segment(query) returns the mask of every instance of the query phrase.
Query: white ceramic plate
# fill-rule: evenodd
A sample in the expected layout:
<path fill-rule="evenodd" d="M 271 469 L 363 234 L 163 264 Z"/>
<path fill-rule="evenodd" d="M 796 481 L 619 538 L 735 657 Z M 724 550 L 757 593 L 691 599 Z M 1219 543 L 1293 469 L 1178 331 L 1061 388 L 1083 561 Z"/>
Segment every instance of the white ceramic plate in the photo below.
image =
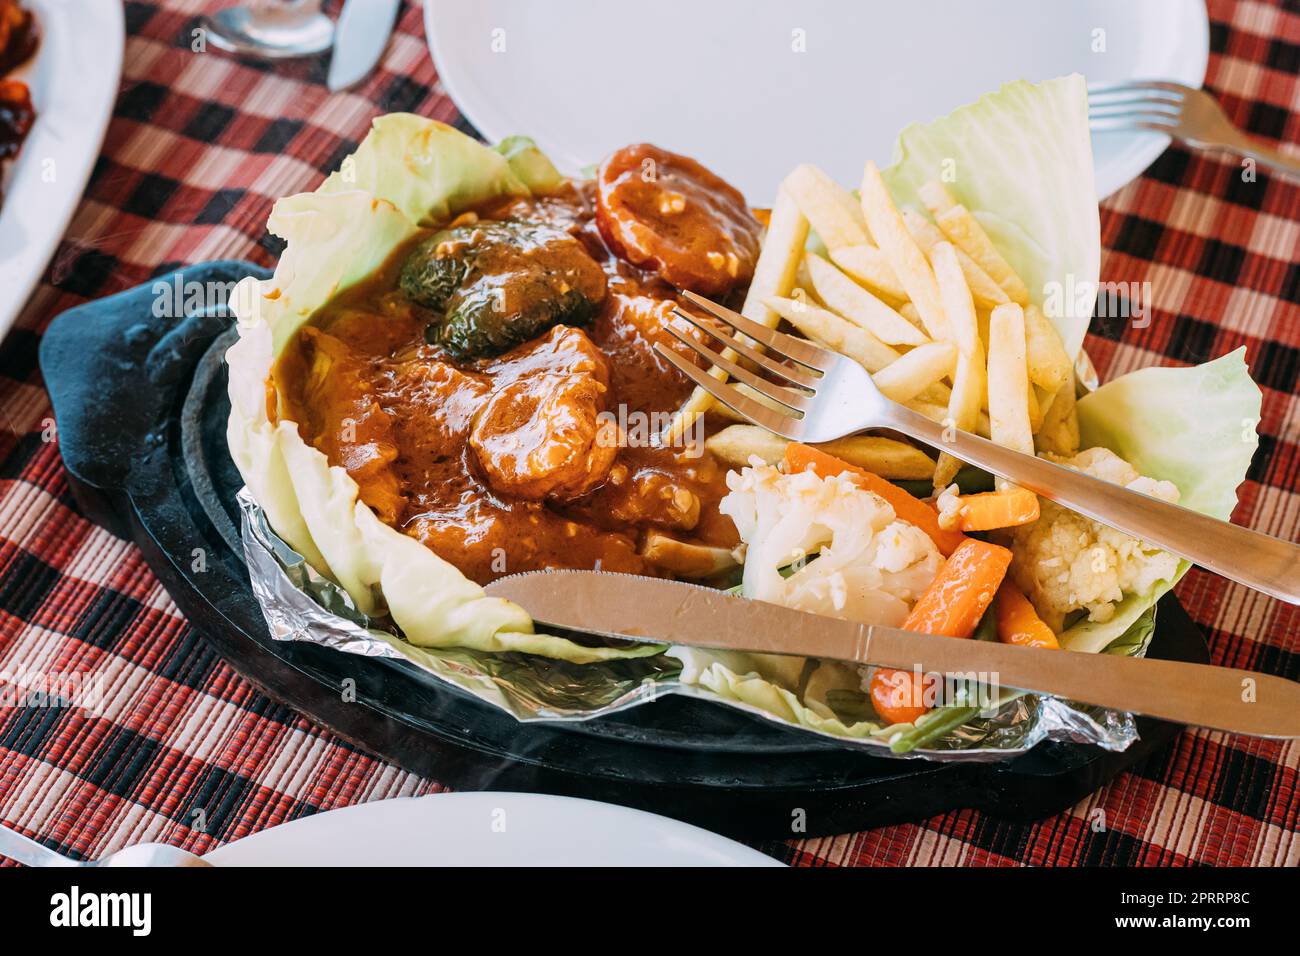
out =
<path fill-rule="evenodd" d="M 4 200 L 0 208 L 0 339 L 6 333 L 36 285 L 63 234 L 80 199 L 99 151 L 118 90 L 125 36 L 122 6 L 117 0 L 23 0 L 38 20 L 42 40 L 33 60 L 12 75 L 28 82 L 38 117 L 20 153 L 5 174 Z"/>
<path fill-rule="evenodd" d="M 1160 77 L 1200 87 L 1208 60 L 1208 20 L 1202 0 L 913 0 L 853 3 L 830 0 L 657 0 L 641 3 L 600 0 L 476 0 L 425 0 L 425 28 L 442 82 L 459 108 L 490 141 L 515 133 L 529 134 L 568 172 L 576 171 L 628 143 L 647 141 L 695 157 L 738 186 L 755 205 L 769 202 L 781 178 L 799 162 L 817 162 L 843 184 L 856 185 L 864 159 L 888 163 L 896 135 L 907 123 L 935 118 L 1015 78 L 1039 80 L 1077 71 L 1094 81 Z M 1099 198 L 1109 195 L 1136 176 L 1164 150 L 1169 139 L 1152 133 L 1097 135 L 1094 144 Z"/>
<path fill-rule="evenodd" d="M 542 794 L 470 792 L 370 802 L 311 816 L 256 833 L 209 853 L 204 859 L 220 866 L 780 866 L 774 859 L 709 831 L 660 816 L 605 803 Z"/>

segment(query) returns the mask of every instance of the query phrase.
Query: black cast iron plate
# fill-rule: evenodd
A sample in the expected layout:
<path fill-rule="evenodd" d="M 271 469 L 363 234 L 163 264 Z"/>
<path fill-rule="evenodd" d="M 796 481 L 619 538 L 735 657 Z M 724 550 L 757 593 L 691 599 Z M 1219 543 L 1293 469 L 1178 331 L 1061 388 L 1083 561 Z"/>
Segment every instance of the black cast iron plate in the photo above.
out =
<path fill-rule="evenodd" d="M 235 495 L 242 483 L 226 449 L 225 426 L 229 408 L 223 355 L 233 330 L 222 307 L 169 316 L 177 289 L 222 290 L 242 276 L 267 272 L 246 262 L 222 261 L 194 265 L 126 292 L 69 310 L 54 321 L 41 342 L 40 362 L 54 406 L 62 455 L 75 496 L 86 516 L 138 544 L 166 588 L 193 625 L 233 667 L 257 686 L 366 750 L 459 789 L 537 790 L 627 804 L 749 839 L 830 834 L 925 818 L 954 808 L 973 807 L 1004 818 L 1030 820 L 1062 811 L 1171 740 L 1180 727 L 1139 718 L 1140 740 L 1121 755 L 1070 743 L 1049 742 L 1001 764 L 946 764 L 875 757 L 708 702 L 673 696 L 610 717 L 576 724 L 524 724 L 403 662 L 346 655 L 317 645 L 271 641 L 249 585 L 238 541 Z M 1150 656 L 1193 661 L 1209 660 L 1204 640 L 1172 594 L 1162 601 Z M 344 700 L 344 680 L 355 681 L 355 700 Z M 194 571 L 200 548 L 204 570 Z"/>

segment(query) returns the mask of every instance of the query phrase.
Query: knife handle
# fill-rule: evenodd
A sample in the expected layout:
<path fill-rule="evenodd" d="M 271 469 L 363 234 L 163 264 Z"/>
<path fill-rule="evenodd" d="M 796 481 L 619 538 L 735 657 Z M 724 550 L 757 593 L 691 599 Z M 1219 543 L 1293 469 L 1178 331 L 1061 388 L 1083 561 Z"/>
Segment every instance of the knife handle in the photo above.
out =
<path fill-rule="evenodd" d="M 996 685 L 1022 689 L 1190 725 L 1269 738 L 1300 738 L 1300 683 L 1267 674 L 1220 666 L 1100 654 L 1089 654 L 908 633 L 888 628 L 872 628 L 852 654 L 857 660 L 907 670 L 918 668 L 923 673 L 968 676 Z"/>

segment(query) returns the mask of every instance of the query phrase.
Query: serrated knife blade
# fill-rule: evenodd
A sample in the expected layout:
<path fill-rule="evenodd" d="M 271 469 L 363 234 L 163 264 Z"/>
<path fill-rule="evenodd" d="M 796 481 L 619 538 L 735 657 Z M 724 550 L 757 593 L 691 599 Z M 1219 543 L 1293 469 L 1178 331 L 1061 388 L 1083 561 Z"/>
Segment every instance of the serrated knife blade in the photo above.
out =
<path fill-rule="evenodd" d="M 961 675 L 1004 687 L 1017 688 L 1192 725 L 1262 737 L 1300 738 L 1300 683 L 1267 674 L 1203 664 L 1051 650 L 951 638 L 840 620 L 737 597 L 700 585 L 617 573 L 576 570 L 552 570 L 509 575 L 486 586 L 486 593 L 520 604 L 537 622 L 610 637 L 732 651 L 794 655 L 917 670 L 924 674 Z"/>

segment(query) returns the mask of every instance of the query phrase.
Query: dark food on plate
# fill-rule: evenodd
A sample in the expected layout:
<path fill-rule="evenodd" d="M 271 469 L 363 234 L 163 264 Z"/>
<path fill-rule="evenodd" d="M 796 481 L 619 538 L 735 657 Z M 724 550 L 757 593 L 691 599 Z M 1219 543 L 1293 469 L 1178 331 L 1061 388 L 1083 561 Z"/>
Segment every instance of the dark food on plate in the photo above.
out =
<path fill-rule="evenodd" d="M 22 64 L 34 53 L 37 43 L 37 32 L 32 14 L 19 6 L 18 0 L 0 0 L 0 76 L 4 75 Z"/>
<path fill-rule="evenodd" d="M 361 499 L 387 523 L 415 537 L 478 583 L 526 570 L 569 566 L 666 575 L 709 563 L 702 548 L 731 548 L 737 540 L 733 523 L 718 513 L 726 468 L 700 447 L 653 445 L 650 438 L 691 393 L 690 381 L 653 352 L 654 342 L 675 343 L 666 331 L 680 287 L 721 295 L 742 288 L 753 274 L 761 228 L 737 191 L 692 160 L 641 144 L 616 153 L 601 166 L 596 181 L 569 181 L 554 195 L 497 201 L 420 236 L 400 249 L 377 274 L 337 296 L 302 328 L 275 367 L 276 385 L 288 401 L 279 414 L 299 423 L 300 435 L 358 482 Z"/>
<path fill-rule="evenodd" d="M 11 79 L 0 79 L 0 160 L 6 160 L 16 156 L 35 119 L 35 115 L 29 90 L 26 84 L 20 81 Z"/>
<path fill-rule="evenodd" d="M 17 80 L 6 78 L 8 73 L 25 62 L 35 51 L 38 38 L 33 17 L 30 12 L 21 8 L 16 0 L 0 0 L 0 164 L 17 154 L 35 119 L 35 115 L 29 90 L 26 84 Z"/>

